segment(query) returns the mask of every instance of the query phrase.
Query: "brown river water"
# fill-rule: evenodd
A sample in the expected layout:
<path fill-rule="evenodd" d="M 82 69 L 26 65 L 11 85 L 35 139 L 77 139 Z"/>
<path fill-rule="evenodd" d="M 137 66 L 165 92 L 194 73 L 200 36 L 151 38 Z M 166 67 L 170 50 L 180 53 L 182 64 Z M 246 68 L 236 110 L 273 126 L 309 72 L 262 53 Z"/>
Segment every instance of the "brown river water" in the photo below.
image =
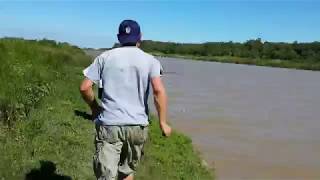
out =
<path fill-rule="evenodd" d="M 205 160 L 214 170 L 218 179 L 320 179 L 320 72 L 275 68 L 208 62 L 195 61 L 170 58 L 159 58 L 165 70 L 164 79 L 169 97 L 169 119 L 174 128 L 191 137 L 195 146 L 200 152 Z"/>

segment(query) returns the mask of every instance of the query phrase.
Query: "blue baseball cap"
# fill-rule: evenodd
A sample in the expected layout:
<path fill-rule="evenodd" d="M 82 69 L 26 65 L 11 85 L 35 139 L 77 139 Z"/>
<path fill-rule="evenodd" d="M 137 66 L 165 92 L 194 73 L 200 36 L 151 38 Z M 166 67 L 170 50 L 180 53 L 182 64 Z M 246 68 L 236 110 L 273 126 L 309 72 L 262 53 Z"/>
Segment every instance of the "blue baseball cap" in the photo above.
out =
<path fill-rule="evenodd" d="M 132 20 L 123 20 L 119 26 L 118 38 L 120 44 L 135 43 L 139 42 L 141 39 L 141 33 L 139 24 L 136 21 Z"/>

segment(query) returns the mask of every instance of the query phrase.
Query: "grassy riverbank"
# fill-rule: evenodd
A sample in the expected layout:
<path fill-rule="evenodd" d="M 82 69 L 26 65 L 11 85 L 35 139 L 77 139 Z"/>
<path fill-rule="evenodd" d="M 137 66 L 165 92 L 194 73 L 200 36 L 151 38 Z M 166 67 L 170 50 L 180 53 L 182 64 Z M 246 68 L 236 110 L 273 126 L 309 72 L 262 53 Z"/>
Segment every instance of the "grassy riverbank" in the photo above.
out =
<path fill-rule="evenodd" d="M 320 70 L 320 62 L 312 61 L 305 61 L 295 60 L 297 61 L 289 60 L 272 59 L 250 58 L 246 58 L 230 56 L 215 56 L 185 55 L 173 54 L 169 54 L 158 52 L 149 52 L 155 56 L 178 58 L 197 60 L 204 61 L 208 61 L 226 63 L 243 64 L 260 66 L 277 67 L 295 69 L 311 70 L 318 71 Z"/>
<path fill-rule="evenodd" d="M 78 90 L 79 84 L 82 78 L 81 70 L 90 63 L 90 58 L 80 49 L 64 43 L 57 43 L 53 41 L 29 41 L 18 39 L 0 39 L 0 79 L 3 84 L 0 89 L 0 179 L 22 179 L 27 175 L 32 178 L 44 179 L 62 177 L 76 179 L 94 179 L 92 168 L 92 163 L 94 128 L 88 113 L 88 109 L 80 97 Z M 190 139 L 178 133 L 174 133 L 172 137 L 167 139 L 162 137 L 155 119 L 152 124 L 149 139 L 145 149 L 146 153 L 136 179 L 212 179 L 210 173 L 201 163 L 199 156 L 193 149 Z"/>

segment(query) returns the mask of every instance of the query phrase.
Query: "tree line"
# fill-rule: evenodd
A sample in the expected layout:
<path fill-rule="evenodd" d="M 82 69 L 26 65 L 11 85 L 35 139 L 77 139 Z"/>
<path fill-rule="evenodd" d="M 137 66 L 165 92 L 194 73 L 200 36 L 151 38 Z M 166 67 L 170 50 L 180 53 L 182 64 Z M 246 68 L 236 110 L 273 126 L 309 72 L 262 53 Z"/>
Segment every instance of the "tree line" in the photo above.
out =
<path fill-rule="evenodd" d="M 292 43 L 278 42 L 269 42 L 267 41 L 263 42 L 260 38 L 252 40 L 249 40 L 243 43 L 235 42 L 208 42 L 200 44 L 186 43 L 163 42 L 148 40 L 143 41 L 141 44 L 142 49 L 148 52 L 158 52 L 166 54 L 188 55 L 197 56 L 220 56 L 241 57 L 245 58 L 266 59 L 274 59 L 294 61 L 299 61 L 320 62 L 320 42 L 301 43 L 296 41 Z"/>

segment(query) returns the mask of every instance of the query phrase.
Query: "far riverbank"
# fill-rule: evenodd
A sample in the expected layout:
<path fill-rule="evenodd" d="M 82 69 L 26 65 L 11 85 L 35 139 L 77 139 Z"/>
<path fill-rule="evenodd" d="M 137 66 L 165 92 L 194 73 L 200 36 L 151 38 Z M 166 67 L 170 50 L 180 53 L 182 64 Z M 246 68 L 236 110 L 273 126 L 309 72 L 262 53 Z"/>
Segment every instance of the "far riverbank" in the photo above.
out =
<path fill-rule="evenodd" d="M 320 62 L 300 61 L 292 61 L 277 59 L 272 59 L 250 58 L 246 58 L 231 56 L 200 56 L 190 55 L 172 54 L 168 54 L 160 52 L 148 52 L 155 56 L 164 57 L 176 58 L 187 59 L 202 61 L 208 61 L 226 63 L 240 64 L 253 65 L 259 66 L 276 67 L 282 68 L 297 69 L 306 70 L 319 71 L 320 69 Z"/>

